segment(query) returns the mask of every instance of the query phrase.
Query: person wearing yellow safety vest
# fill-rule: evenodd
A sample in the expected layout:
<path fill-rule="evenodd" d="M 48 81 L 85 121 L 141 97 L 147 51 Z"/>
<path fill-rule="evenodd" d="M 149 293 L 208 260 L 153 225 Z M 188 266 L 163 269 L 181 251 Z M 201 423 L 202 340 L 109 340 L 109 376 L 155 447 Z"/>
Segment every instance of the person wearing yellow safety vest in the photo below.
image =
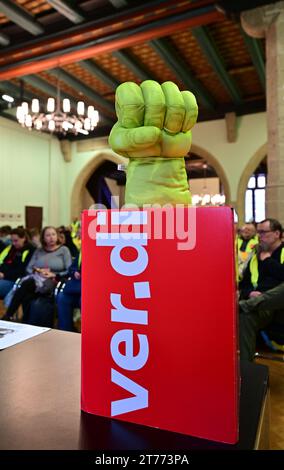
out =
<path fill-rule="evenodd" d="M 25 276 L 26 268 L 31 258 L 35 248 L 28 240 L 26 232 L 23 228 L 16 228 L 11 231 L 11 245 L 6 246 L 0 253 L 0 298 L 3 299 L 13 287 L 15 281 L 20 277 Z"/>
<path fill-rule="evenodd" d="M 282 242 L 282 234 L 283 230 L 280 222 L 275 219 L 269 218 L 259 223 L 257 227 L 257 232 L 260 240 L 258 249 L 249 262 L 240 285 L 239 319 L 240 343 L 240 359 L 253 360 L 255 352 L 256 337 L 257 331 L 265 327 L 272 321 L 277 310 L 284 312 L 284 305 L 281 300 L 278 305 L 275 299 L 275 288 L 279 287 L 283 288 L 284 278 L 284 245 Z M 273 302 L 269 302 L 270 296 L 270 291 L 272 293 Z"/>
<path fill-rule="evenodd" d="M 246 223 L 241 227 L 239 235 L 236 238 L 236 246 L 238 266 L 238 280 L 242 280 L 242 276 L 247 264 L 249 261 L 252 255 L 255 250 L 256 245 L 258 245 L 259 240 L 256 234 L 256 228 L 255 224 L 251 222 L 252 223 Z"/>
<path fill-rule="evenodd" d="M 237 245 L 238 251 L 243 252 L 250 252 L 258 242 L 258 238 L 256 232 L 256 227 L 254 223 L 250 222 L 251 223 L 246 223 L 241 227 L 240 232 L 237 238 Z"/>
<path fill-rule="evenodd" d="M 79 252 L 81 248 L 81 225 L 80 220 L 77 219 L 77 216 L 73 221 L 70 226 L 71 230 L 71 235 L 73 242 L 76 247 Z"/>
<path fill-rule="evenodd" d="M 80 220 L 76 219 L 78 218 L 76 217 L 71 224 L 71 236 L 72 238 L 76 238 L 77 237 L 77 233 L 80 228 Z"/>
<path fill-rule="evenodd" d="M 261 293 L 277 286 L 279 283 L 284 281 L 284 265 L 282 265 L 282 259 L 284 262 L 284 253 L 282 249 L 284 245 L 281 240 L 282 236 L 282 226 L 276 219 L 266 219 L 257 225 L 257 230 L 259 238 L 259 243 L 257 251 L 252 257 L 243 275 L 243 278 L 239 285 L 240 295 L 240 299 L 246 299 L 257 296 Z"/>

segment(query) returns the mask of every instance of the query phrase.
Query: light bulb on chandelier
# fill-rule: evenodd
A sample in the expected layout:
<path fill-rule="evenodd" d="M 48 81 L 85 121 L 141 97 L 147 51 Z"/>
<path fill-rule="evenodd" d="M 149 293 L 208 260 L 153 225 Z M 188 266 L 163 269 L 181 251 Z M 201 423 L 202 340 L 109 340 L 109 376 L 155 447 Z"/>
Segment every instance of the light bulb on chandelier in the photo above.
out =
<path fill-rule="evenodd" d="M 226 200 L 225 195 L 217 193 L 213 195 L 208 193 L 204 194 L 203 193 L 201 194 L 193 194 L 192 197 L 192 205 L 195 206 L 209 206 L 207 205 L 221 206 L 225 204 Z"/>
<path fill-rule="evenodd" d="M 57 99 L 49 97 L 47 101 L 46 112 L 41 111 L 40 101 L 36 98 L 32 100 L 31 109 L 27 102 L 22 102 L 21 105 L 17 107 L 17 112 L 16 116 L 19 123 L 24 127 L 30 129 L 35 129 L 39 131 L 48 131 L 50 132 L 64 135 L 68 133 L 78 134 L 79 133 L 87 135 L 97 126 L 99 119 L 99 115 L 98 111 L 94 109 L 94 106 L 86 106 L 82 100 L 77 103 L 77 114 L 72 113 L 70 101 L 68 98 L 64 98 L 61 105 L 59 84 L 57 90 Z"/>

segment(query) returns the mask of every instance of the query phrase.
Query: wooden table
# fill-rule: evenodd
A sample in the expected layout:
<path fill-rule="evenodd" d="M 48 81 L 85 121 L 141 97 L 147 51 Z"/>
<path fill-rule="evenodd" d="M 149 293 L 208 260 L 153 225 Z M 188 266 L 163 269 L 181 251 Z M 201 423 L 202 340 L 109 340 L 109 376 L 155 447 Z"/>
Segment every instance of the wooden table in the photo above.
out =
<path fill-rule="evenodd" d="M 240 409 L 240 439 L 237 445 L 233 446 L 168 432 L 86 414 L 80 411 L 80 334 L 52 330 L 0 352 L 0 369 L 1 373 L 0 390 L 1 403 L 0 410 L 0 449 L 13 450 L 29 449 L 56 450 L 86 449 L 91 450 L 132 450 L 164 449 L 168 450 L 241 449 L 268 448 L 269 418 L 267 403 L 268 397 L 268 368 L 262 365 L 247 363 L 242 364 L 242 379 Z"/>

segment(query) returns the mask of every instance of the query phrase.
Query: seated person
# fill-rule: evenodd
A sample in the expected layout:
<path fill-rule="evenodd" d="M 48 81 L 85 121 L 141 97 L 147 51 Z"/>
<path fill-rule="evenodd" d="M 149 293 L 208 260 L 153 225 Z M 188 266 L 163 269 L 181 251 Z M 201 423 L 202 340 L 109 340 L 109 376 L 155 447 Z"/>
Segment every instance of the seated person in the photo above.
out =
<path fill-rule="evenodd" d="M 247 325 L 250 321 L 253 329 L 256 321 L 258 321 L 257 330 L 268 327 L 271 323 L 272 319 L 274 323 L 273 334 L 277 336 L 277 338 L 283 337 L 284 333 L 284 283 L 280 283 L 276 288 L 266 291 L 257 297 L 253 297 L 247 300 L 241 300 L 239 303 L 240 312 L 244 315 L 250 315 L 250 320 L 247 319 Z M 282 346 L 273 341 L 278 346 Z M 281 343 L 284 341 L 280 339 Z M 270 342 L 270 347 L 272 344 L 272 342 Z"/>
<path fill-rule="evenodd" d="M 73 318 L 73 310 L 76 308 L 80 308 L 81 304 L 81 253 L 79 253 L 75 259 L 69 269 L 70 280 L 68 279 L 62 291 L 60 291 L 56 298 L 58 318 L 58 328 L 62 330 L 70 331 L 74 331 Z"/>
<path fill-rule="evenodd" d="M 41 245 L 40 240 L 40 232 L 38 228 L 33 228 L 29 230 L 29 233 L 31 242 L 35 247 L 36 248 L 40 248 Z"/>
<path fill-rule="evenodd" d="M 23 318 L 23 323 L 29 323 L 29 309 L 31 301 L 41 294 L 49 295 L 53 293 L 57 282 L 65 276 L 66 276 L 72 261 L 70 252 L 68 248 L 59 244 L 57 231 L 54 227 L 48 226 L 43 229 L 41 235 L 41 248 L 36 249 L 27 267 L 26 271 L 29 275 L 23 281 L 20 287 L 16 291 L 3 319 L 8 320 L 12 317 L 18 307 L 22 304 L 24 313 Z"/>
<path fill-rule="evenodd" d="M 241 228 L 239 234 L 236 238 L 237 257 L 238 263 L 238 272 L 239 280 L 241 280 L 244 271 L 250 259 L 254 253 L 255 249 L 259 242 L 258 238 L 256 234 L 256 228 L 255 224 L 251 222 L 252 223 L 245 223 Z"/>
<path fill-rule="evenodd" d="M 58 231 L 61 244 L 67 246 L 71 254 L 72 260 L 73 260 L 77 257 L 78 253 L 78 249 L 73 240 L 70 231 L 65 229 L 66 228 L 59 228 Z"/>
<path fill-rule="evenodd" d="M 36 248 L 29 242 L 26 231 L 22 228 L 17 228 L 12 230 L 11 231 L 11 244 L 7 245 L 0 254 L 0 297 L 1 299 L 5 298 L 12 289 L 16 280 L 25 275 L 26 268 Z"/>
<path fill-rule="evenodd" d="M 0 227 L 0 239 L 1 243 L 5 245 L 6 246 L 11 244 L 11 232 L 12 228 L 8 225 Z"/>
<path fill-rule="evenodd" d="M 0 255 L 1 253 L 4 249 L 6 247 L 5 243 L 1 240 L 0 241 Z"/>
<path fill-rule="evenodd" d="M 268 218 L 258 224 L 257 229 L 260 241 L 258 252 L 252 257 L 244 273 L 243 279 L 240 284 L 239 321 L 240 345 L 240 358 L 252 361 L 255 353 L 256 337 L 257 332 L 268 325 L 273 319 L 276 311 L 284 311 L 283 297 L 282 292 L 282 283 L 284 283 L 284 244 L 282 241 L 282 226 L 276 219 Z"/>

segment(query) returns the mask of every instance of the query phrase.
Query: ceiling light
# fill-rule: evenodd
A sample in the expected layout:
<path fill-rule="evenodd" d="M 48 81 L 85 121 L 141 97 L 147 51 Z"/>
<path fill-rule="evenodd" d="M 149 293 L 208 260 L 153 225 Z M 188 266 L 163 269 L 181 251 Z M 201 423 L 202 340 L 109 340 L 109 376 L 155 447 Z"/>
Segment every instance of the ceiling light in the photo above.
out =
<path fill-rule="evenodd" d="M 3 100 L 9 103 L 13 103 L 14 102 L 14 98 L 9 95 L 5 94 L 3 94 L 2 97 Z"/>
<path fill-rule="evenodd" d="M 80 133 L 87 135 L 97 126 L 99 119 L 99 112 L 92 106 L 87 107 L 83 101 L 79 101 L 77 104 L 77 113 L 71 111 L 71 107 L 70 100 L 65 97 L 61 103 L 59 82 L 58 81 L 57 90 L 57 95 L 56 99 L 52 97 L 48 98 L 46 106 L 40 103 L 39 99 L 36 98 L 32 100 L 31 107 L 26 101 L 17 107 L 17 112 L 16 114 L 18 122 L 24 127 L 30 129 L 35 129 L 39 131 L 47 131 L 53 133 L 66 135 L 64 134 L 71 133 L 76 134 Z"/>

